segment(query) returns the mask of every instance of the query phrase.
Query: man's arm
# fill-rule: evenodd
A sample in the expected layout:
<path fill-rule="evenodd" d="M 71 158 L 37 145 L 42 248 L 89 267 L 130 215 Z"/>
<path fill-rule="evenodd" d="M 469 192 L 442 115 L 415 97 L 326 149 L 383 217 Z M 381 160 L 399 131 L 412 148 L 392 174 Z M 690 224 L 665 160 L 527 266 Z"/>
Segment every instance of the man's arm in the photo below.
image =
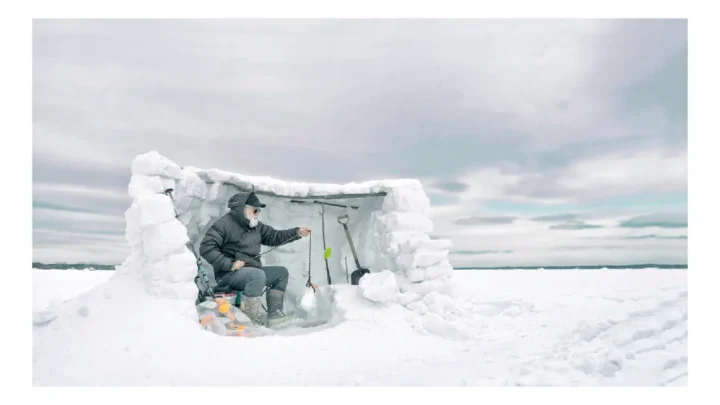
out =
<path fill-rule="evenodd" d="M 220 250 L 225 238 L 226 232 L 223 224 L 216 222 L 207 232 L 201 243 L 199 250 L 202 257 L 204 258 L 212 265 L 215 272 L 227 272 L 231 271 L 233 264 L 233 259 L 224 255 Z"/>
<path fill-rule="evenodd" d="M 290 240 L 294 235 L 296 240 L 301 238 L 299 234 L 300 228 L 298 227 L 293 228 L 285 230 L 276 230 L 272 227 L 263 223 L 259 224 L 261 235 L 261 244 L 268 246 L 278 246 Z"/>

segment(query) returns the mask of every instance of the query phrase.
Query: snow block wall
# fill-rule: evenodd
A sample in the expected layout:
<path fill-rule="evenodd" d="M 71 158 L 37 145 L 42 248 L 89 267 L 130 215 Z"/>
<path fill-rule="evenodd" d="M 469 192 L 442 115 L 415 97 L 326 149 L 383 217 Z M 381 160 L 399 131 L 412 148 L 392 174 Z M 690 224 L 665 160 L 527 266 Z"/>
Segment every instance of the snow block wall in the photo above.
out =
<path fill-rule="evenodd" d="M 310 260 L 312 281 L 322 287 L 328 284 L 323 252 L 322 228 L 324 219 L 326 246 L 334 250 L 328 264 L 332 285 L 349 284 L 349 274 L 357 268 L 343 228 L 337 217 L 346 213 L 349 217 L 348 225 L 361 265 L 372 272 L 362 279 L 358 290 L 367 300 L 383 303 L 397 303 L 422 316 L 430 312 L 441 316 L 448 306 L 436 304 L 447 301 L 437 296 L 449 297 L 453 294 L 452 269 L 448 259 L 451 242 L 447 240 L 431 240 L 428 234 L 434 229 L 430 217 L 430 202 L 418 180 L 386 180 L 340 185 L 287 182 L 265 177 L 246 176 L 219 170 L 205 170 L 192 167 L 181 167 L 154 151 L 136 157 L 132 164 L 132 175 L 128 190 L 134 201 L 125 214 L 127 223 L 126 236 L 132 250 L 131 257 L 117 270 L 138 272 L 149 294 L 165 299 L 175 300 L 194 306 L 197 290 L 194 280 L 197 274 L 195 254 L 188 249 L 187 242 L 191 242 L 196 254 L 204 234 L 216 220 L 229 211 L 227 201 L 243 188 L 270 193 L 278 196 L 257 195 L 267 206 L 260 215 L 260 221 L 279 230 L 300 226 L 312 228 L 312 241 L 305 238 L 276 249 L 262 257 L 263 265 L 281 265 L 288 268 L 290 274 L 285 309 L 292 310 L 298 305 L 305 288 Z M 384 193 L 384 195 L 356 198 L 322 200 L 330 203 L 357 207 L 357 209 L 328 206 L 323 206 L 308 200 L 293 203 L 292 198 L 317 196 Z M 214 286 L 212 267 L 202 259 L 204 265 Z M 164 192 L 173 188 L 172 199 Z M 262 253 L 270 248 L 263 246 Z"/>

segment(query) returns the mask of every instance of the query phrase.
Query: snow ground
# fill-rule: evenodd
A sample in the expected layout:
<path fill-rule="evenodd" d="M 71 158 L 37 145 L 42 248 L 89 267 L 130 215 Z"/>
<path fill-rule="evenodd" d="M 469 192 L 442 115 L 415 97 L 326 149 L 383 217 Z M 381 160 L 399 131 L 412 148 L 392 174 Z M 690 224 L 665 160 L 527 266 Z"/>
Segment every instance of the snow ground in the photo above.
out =
<path fill-rule="evenodd" d="M 344 322 L 277 336 L 252 338 L 220 337 L 201 330 L 173 312 L 165 301 L 142 294 L 127 298 L 126 291 L 142 291 L 142 285 L 133 286 L 131 278 L 104 282 L 113 272 L 98 272 L 33 270 L 33 312 L 47 305 L 58 317 L 50 323 L 33 327 L 33 386 L 204 385 L 322 385 L 454 386 L 471 385 L 633 385 L 687 385 L 687 270 L 536 271 L 454 271 L 454 278 L 461 292 L 456 304 L 462 326 L 473 333 L 464 335 L 447 331 L 448 339 L 413 328 L 403 307 L 396 305 L 374 305 L 357 294 L 357 287 L 336 286 L 338 298 L 351 303 Z M 74 300 L 58 303 L 76 295 Z"/>
<path fill-rule="evenodd" d="M 33 269 L 33 312 L 41 310 L 51 305 L 56 305 L 75 297 L 107 281 L 113 275 L 113 271 L 70 270 L 43 270 Z"/>

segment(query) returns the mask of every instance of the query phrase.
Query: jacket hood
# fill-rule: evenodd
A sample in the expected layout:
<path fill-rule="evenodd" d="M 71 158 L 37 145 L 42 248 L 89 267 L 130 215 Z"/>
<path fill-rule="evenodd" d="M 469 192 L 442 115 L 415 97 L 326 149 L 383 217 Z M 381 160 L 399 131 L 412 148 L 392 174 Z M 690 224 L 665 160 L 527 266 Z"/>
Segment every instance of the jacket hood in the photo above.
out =
<path fill-rule="evenodd" d="M 231 210 L 235 210 L 242 211 L 247 202 L 248 198 L 252 192 L 239 192 L 231 197 L 228 202 L 228 206 Z"/>
<path fill-rule="evenodd" d="M 229 214 L 239 225 L 246 229 L 250 229 L 249 220 L 245 216 L 243 210 L 248 198 L 252 192 L 239 192 L 231 197 L 228 202 L 228 206 L 230 210 Z"/>

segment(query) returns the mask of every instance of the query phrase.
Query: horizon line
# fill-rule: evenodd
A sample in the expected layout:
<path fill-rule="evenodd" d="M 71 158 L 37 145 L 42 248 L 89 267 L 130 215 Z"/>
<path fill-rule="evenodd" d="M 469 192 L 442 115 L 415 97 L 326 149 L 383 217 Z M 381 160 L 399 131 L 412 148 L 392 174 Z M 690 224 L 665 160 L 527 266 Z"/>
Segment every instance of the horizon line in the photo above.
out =
<path fill-rule="evenodd" d="M 607 264 L 577 265 L 538 265 L 500 266 L 451 266 L 455 269 L 461 270 L 476 269 L 537 269 L 542 268 L 546 269 L 561 268 L 565 269 L 568 268 L 619 268 L 642 267 L 664 267 L 687 268 L 689 264 L 676 264 L 646 263 L 631 264 L 611 265 Z M 36 265 L 45 266 L 60 265 L 67 266 L 80 265 L 93 267 L 91 266 L 113 267 L 120 266 L 120 264 L 103 264 L 87 262 L 74 262 L 76 263 L 60 262 L 47 263 L 41 262 L 32 262 L 33 269 Z"/>

